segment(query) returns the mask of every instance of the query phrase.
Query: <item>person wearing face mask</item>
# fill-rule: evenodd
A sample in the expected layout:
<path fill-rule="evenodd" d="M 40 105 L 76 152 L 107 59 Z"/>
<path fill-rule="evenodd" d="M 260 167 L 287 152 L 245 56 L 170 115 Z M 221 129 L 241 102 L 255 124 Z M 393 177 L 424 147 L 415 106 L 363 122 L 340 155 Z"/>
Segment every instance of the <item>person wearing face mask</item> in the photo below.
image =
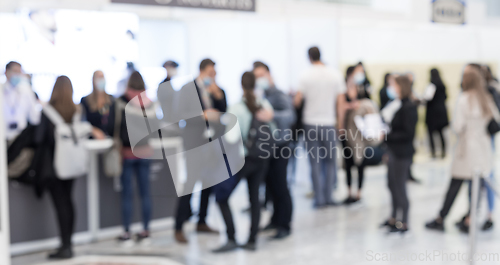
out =
<path fill-rule="evenodd" d="M 360 62 L 355 66 L 353 74 L 353 80 L 357 86 L 361 87 L 364 92 L 366 96 L 366 98 L 371 98 L 371 92 L 372 90 L 370 82 L 367 76 L 366 77 L 366 72 L 362 62 Z"/>
<path fill-rule="evenodd" d="M 350 66 L 346 72 L 346 78 L 347 90 L 339 100 L 338 109 L 338 122 L 339 130 L 344 135 L 340 138 L 343 148 L 343 155 L 348 187 L 348 196 L 344 202 L 346 205 L 357 202 L 361 200 L 361 192 L 363 184 L 365 163 L 364 155 L 366 152 L 365 148 L 371 145 L 378 145 L 380 141 L 369 143 L 368 139 L 361 135 L 355 121 L 357 117 L 363 117 L 368 114 L 373 114 L 378 113 L 378 108 L 371 100 L 367 98 L 363 87 L 358 85 L 359 83 L 355 75 L 355 66 Z M 358 190 L 356 195 L 352 195 L 352 177 L 351 168 L 357 166 L 358 178 Z"/>
<path fill-rule="evenodd" d="M 177 75 L 177 69 L 179 65 L 175 61 L 169 60 L 170 61 L 166 61 L 163 65 L 163 68 L 165 68 L 167 75 L 165 79 L 165 80 L 162 81 L 162 83 L 170 81 L 171 79 Z"/>
<path fill-rule="evenodd" d="M 215 67 L 215 63 L 210 59 L 205 59 L 201 61 L 199 69 L 200 69 L 199 75 L 194 81 L 198 94 L 202 110 L 207 118 L 210 116 L 206 115 L 211 112 L 226 112 L 227 106 L 226 98 L 224 90 L 217 85 L 215 81 L 216 74 Z M 189 243 L 183 232 L 183 226 L 184 222 L 188 221 L 192 214 L 191 206 L 190 202 L 192 194 L 188 194 L 179 198 L 176 211 L 175 224 L 175 238 L 178 243 L 184 244 Z M 206 220 L 209 198 L 212 192 L 212 188 L 208 188 L 201 191 L 200 204 L 198 215 L 199 218 L 196 230 L 201 233 L 210 233 L 214 234 L 219 233 L 207 225 Z"/>
<path fill-rule="evenodd" d="M 12 61 L 5 66 L 5 74 L 7 82 L 2 85 L 3 95 L 3 109 L 7 140 L 12 140 L 18 136 L 28 125 L 28 124 L 35 125 L 39 124 L 41 115 L 39 105 L 35 94 L 32 90 L 28 81 L 23 71 L 20 63 Z"/>
<path fill-rule="evenodd" d="M 274 110 L 274 118 L 273 120 L 277 127 L 276 134 L 273 134 L 274 144 L 277 147 L 270 158 L 269 165 L 265 179 L 266 183 L 266 192 L 272 200 L 274 212 L 269 225 L 265 229 L 276 229 L 276 233 L 272 238 L 279 239 L 287 237 L 291 230 L 290 226 L 293 208 L 291 196 L 288 187 L 287 174 L 288 158 L 284 157 L 285 152 L 281 150 L 287 149 L 291 139 L 286 140 L 285 134 L 290 130 L 296 119 L 294 107 L 289 97 L 276 87 L 271 76 L 269 67 L 262 62 L 258 61 L 253 63 L 253 73 L 256 78 L 256 91 L 262 91 L 262 97 L 266 99 L 272 106 Z"/>
<path fill-rule="evenodd" d="M 113 103 L 114 99 L 111 95 L 107 94 L 105 90 L 106 86 L 106 80 L 102 71 L 98 70 L 93 73 L 92 83 L 93 85 L 93 89 L 91 93 L 81 99 L 81 104 L 83 108 L 84 114 L 86 118 L 93 126 L 102 130 L 106 131 L 107 126 L 109 117 L 110 107 Z"/>
<path fill-rule="evenodd" d="M 408 224 L 409 202 L 406 189 L 406 183 L 409 176 L 410 168 L 415 150 L 413 145 L 413 141 L 415 136 L 415 130 L 418 119 L 417 106 L 411 99 L 412 90 L 411 89 L 411 82 L 407 76 L 399 76 L 395 78 L 394 89 L 400 102 L 399 107 L 392 117 L 390 124 L 390 131 L 386 136 L 384 135 L 380 138 L 385 138 L 388 148 L 388 184 L 392 199 L 392 212 L 391 216 L 381 227 L 390 227 L 390 232 L 395 232 L 403 234 L 408 231 Z"/>

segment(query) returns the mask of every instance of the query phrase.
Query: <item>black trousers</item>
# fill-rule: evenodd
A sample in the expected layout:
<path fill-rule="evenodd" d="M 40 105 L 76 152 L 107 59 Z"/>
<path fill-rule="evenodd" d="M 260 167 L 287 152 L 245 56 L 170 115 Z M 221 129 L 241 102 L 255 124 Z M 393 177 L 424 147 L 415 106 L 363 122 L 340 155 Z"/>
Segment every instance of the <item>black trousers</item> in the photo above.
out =
<path fill-rule="evenodd" d="M 447 216 L 457 196 L 464 181 L 469 182 L 469 184 L 471 184 L 469 180 L 458 179 L 456 178 L 452 178 L 447 192 L 443 206 L 440 212 L 440 217 L 443 219 Z M 471 187 L 469 190 L 469 209 L 467 215 L 469 215 L 471 206 L 470 201 L 471 191 Z M 484 179 L 481 178 L 480 188 L 485 186 L 485 184 Z M 481 201 L 478 201 L 478 206 L 480 202 Z M 479 196 L 480 200 L 481 196 Z"/>
<path fill-rule="evenodd" d="M 292 152 L 292 149 L 287 145 L 277 148 L 276 150 L 277 157 L 270 158 L 269 164 L 266 177 L 266 190 L 270 195 L 272 199 L 274 212 L 270 223 L 282 229 L 290 230 L 290 225 L 292 217 L 293 206 L 289 188 L 288 185 L 287 175 L 288 157 L 294 155 L 287 152 Z"/>
<path fill-rule="evenodd" d="M 343 150 L 343 154 L 345 165 L 347 184 L 349 188 L 352 186 L 352 175 L 351 168 L 355 166 L 356 166 L 354 162 L 354 155 L 351 148 L 347 145 L 347 141 L 343 140 L 345 141 L 342 141 Z M 357 166 L 358 176 L 358 189 L 361 190 L 363 185 L 364 175 L 364 170 L 365 166 L 362 162 L 362 164 Z"/>
<path fill-rule="evenodd" d="M 409 200 L 407 194 L 407 190 L 406 186 L 409 175 L 410 169 L 412 162 L 412 158 L 401 158 L 396 156 L 389 151 L 388 172 L 388 186 L 391 193 L 392 201 L 392 218 L 397 219 L 398 217 L 398 212 L 402 212 L 402 217 L 400 220 L 404 223 L 408 223 L 409 205 Z"/>
<path fill-rule="evenodd" d="M 238 182 L 243 178 L 247 179 L 251 213 L 251 224 L 249 242 L 255 242 L 259 229 L 261 205 L 259 198 L 259 188 L 263 178 L 267 170 L 268 161 L 263 159 L 253 159 L 247 157 L 245 160 L 245 164 L 241 170 L 234 176 Z M 235 241 L 235 227 L 228 199 L 223 201 L 218 202 L 226 227 L 228 240 Z"/>
<path fill-rule="evenodd" d="M 179 198 L 177 207 L 176 211 L 175 226 L 176 231 L 182 231 L 183 224 L 192 216 L 191 201 L 192 194 L 188 194 Z M 201 191 L 200 206 L 198 215 L 199 217 L 198 224 L 206 224 L 206 219 L 208 208 L 209 199 L 211 192 L 211 188 L 208 188 Z"/>
<path fill-rule="evenodd" d="M 446 145 L 445 140 L 443 134 L 443 129 L 435 130 L 431 130 L 431 128 L 428 128 L 429 140 L 431 149 L 431 153 L 434 157 L 435 155 L 435 145 L 433 137 L 434 132 L 438 132 L 439 136 L 440 136 L 442 149 L 443 155 L 446 151 Z"/>
<path fill-rule="evenodd" d="M 75 213 L 72 195 L 73 186 L 74 180 L 61 180 L 55 177 L 53 177 L 48 184 L 48 189 L 52 199 L 58 221 L 61 244 L 63 248 L 72 246 L 72 236 L 74 232 Z"/>

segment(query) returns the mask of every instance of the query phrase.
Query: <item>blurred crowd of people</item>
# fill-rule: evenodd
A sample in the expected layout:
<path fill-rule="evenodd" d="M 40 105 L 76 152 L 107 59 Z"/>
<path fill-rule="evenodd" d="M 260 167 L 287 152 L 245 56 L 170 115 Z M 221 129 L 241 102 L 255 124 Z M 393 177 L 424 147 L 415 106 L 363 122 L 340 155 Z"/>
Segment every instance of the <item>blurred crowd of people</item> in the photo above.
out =
<path fill-rule="evenodd" d="M 242 99 L 237 103 L 228 107 L 225 91 L 216 83 L 216 63 L 208 58 L 200 63 L 198 75 L 194 81 L 203 113 L 228 112 L 237 116 L 244 145 L 245 163 L 242 169 L 230 178 L 232 185 L 219 184 L 201 191 L 196 230 L 201 233 L 219 233 L 207 224 L 206 219 L 210 197 L 214 195 L 226 226 L 227 242 L 213 251 L 218 253 L 240 248 L 257 250 L 257 237 L 260 230 L 274 230 L 273 239 L 284 239 L 292 233 L 293 205 L 290 184 L 296 173 L 297 149 L 301 148 L 308 156 L 313 193 L 313 207 L 317 209 L 333 206 L 355 204 L 361 201 L 366 167 L 386 163 L 388 169 L 387 178 L 392 204 L 392 212 L 382 226 L 391 232 L 404 234 L 409 231 L 409 212 L 410 204 L 407 193 L 407 181 L 417 181 L 411 173 L 419 105 L 426 105 L 425 123 L 428 129 L 431 157 L 436 157 L 434 134 L 439 135 L 441 158 L 446 156 L 446 138 L 443 131 L 449 124 L 446 102 L 447 97 L 446 88 L 437 69 L 430 70 L 430 82 L 423 96 L 417 96 L 413 89 L 413 75 L 409 73 L 387 73 L 379 93 L 380 106 L 371 99 L 373 90 L 362 62 L 347 68 L 345 75 L 323 63 L 319 48 L 313 47 L 307 51 L 312 66 L 301 75 L 295 93 L 285 94 L 274 82 L 270 67 L 263 62 L 257 61 L 241 78 Z M 124 245 L 149 240 L 152 211 L 152 200 L 150 188 L 150 160 L 137 157 L 137 152 L 149 153 L 148 146 L 142 146 L 133 152 L 124 116 L 126 104 L 137 110 L 138 115 L 156 112 L 154 101 L 145 96 L 145 84 L 142 76 L 137 70 L 130 73 L 123 96 L 116 98 L 106 93 L 106 80 L 103 71 L 96 71 L 93 76 L 93 91 L 78 104 L 73 103 L 73 90 L 71 80 L 64 75 L 57 78 L 49 102 L 43 103 L 39 101 L 19 63 L 11 61 L 6 67 L 6 82 L 3 86 L 3 112 L 8 146 L 9 178 L 32 184 L 40 197 L 45 189 L 51 195 L 60 231 L 61 247 L 49 258 L 69 258 L 73 256 L 71 238 L 74 231 L 75 215 L 72 194 L 76 170 L 58 162 L 69 141 L 77 145 L 79 138 L 91 137 L 98 139 L 113 138 L 118 151 L 119 169 L 113 170 L 121 179 L 122 218 L 124 233 L 117 239 Z M 470 182 L 474 174 L 493 179 L 493 147 L 494 135 L 499 129 L 500 86 L 487 65 L 469 64 L 464 68 L 462 86 L 451 126 L 460 139 L 454 152 L 451 173 L 452 177 L 442 210 L 437 218 L 425 225 L 428 229 L 444 230 L 444 221 L 463 182 Z M 251 221 L 248 241 L 241 245 L 236 241 L 236 231 L 229 200 L 236 185 L 243 177 L 247 181 Z M 179 198 L 175 212 L 175 240 L 185 245 L 188 241 L 183 231 L 183 224 L 193 216 L 190 194 Z M 143 231 L 133 236 L 130 230 L 133 203 L 133 179 L 135 175 L 142 213 Z M 339 202 L 334 199 L 339 161 L 344 167 L 349 196 Z M 493 228 L 494 191 L 483 182 L 488 197 L 489 215 L 482 229 L 487 230 Z M 272 153 L 259 147 L 264 141 L 259 133 L 263 127 L 271 129 L 273 154 L 263 158 L 262 153 Z M 264 228 L 259 228 L 262 205 L 272 202 L 273 216 Z M 168 82 L 176 76 L 178 64 L 168 60 L 164 65 L 168 75 L 163 82 Z M 469 229 L 469 213 L 457 224 L 464 233 Z M 260 197 L 261 187 L 266 189 L 266 199 Z M 357 182 L 351 173 L 355 167 L 357 174 Z M 141 101 L 132 100 L 141 94 Z M 106 158 L 101 163 L 111 163 Z M 71 158 L 76 154 L 65 154 Z"/>

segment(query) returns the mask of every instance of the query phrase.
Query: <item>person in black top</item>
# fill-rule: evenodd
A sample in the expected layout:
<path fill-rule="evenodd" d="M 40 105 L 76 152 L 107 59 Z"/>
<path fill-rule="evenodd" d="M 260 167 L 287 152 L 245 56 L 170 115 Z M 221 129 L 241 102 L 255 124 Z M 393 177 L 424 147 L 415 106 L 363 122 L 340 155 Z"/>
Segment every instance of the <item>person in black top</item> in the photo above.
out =
<path fill-rule="evenodd" d="M 144 122 L 144 117 L 156 116 L 156 104 L 148 98 L 144 91 L 146 90 L 144 80 L 139 72 L 135 71 L 130 75 L 125 93 L 115 100 L 110 110 L 110 119 L 107 130 L 108 135 L 115 135 L 115 129 L 121 145 L 122 167 L 122 172 L 120 177 L 121 189 L 121 206 L 122 222 L 124 230 L 123 234 L 117 238 L 124 246 L 130 246 L 133 242 L 130 227 L 132 223 L 132 217 L 134 206 L 133 200 L 134 196 L 134 177 L 140 200 L 143 231 L 136 235 L 137 242 L 144 242 L 149 240 L 150 234 L 149 224 L 152 216 L 152 202 L 150 178 L 150 158 L 153 154 L 152 148 L 147 144 L 141 141 L 133 147 L 134 139 L 137 133 L 130 129 L 133 125 L 142 124 L 139 122 Z M 148 119 L 150 127 L 158 127 L 154 124 L 152 119 Z M 125 115 L 125 107 L 127 110 L 127 115 Z M 138 98 L 140 94 L 140 101 Z"/>
<path fill-rule="evenodd" d="M 272 229 L 276 228 L 276 234 L 272 237 L 276 239 L 281 239 L 290 236 L 293 207 L 292 201 L 288 185 L 287 169 L 288 165 L 288 157 L 284 156 L 284 152 L 289 151 L 289 141 L 285 139 L 285 135 L 295 122 L 295 111 L 291 99 L 279 89 L 276 86 L 271 75 L 269 66 L 262 62 L 256 61 L 253 65 L 253 73 L 256 79 L 255 84 L 255 88 L 263 92 L 263 96 L 269 101 L 274 110 L 274 121 L 279 132 L 273 137 L 275 138 L 274 145 L 277 147 L 275 151 L 276 156 L 270 158 L 269 165 L 265 179 L 266 183 L 266 195 L 272 200 L 274 213 L 267 228 Z"/>
<path fill-rule="evenodd" d="M 92 82 L 93 80 L 93 89 L 92 93 L 82 98 L 80 103 L 83 108 L 84 113 L 86 120 L 96 127 L 102 130 L 102 131 L 106 131 L 109 117 L 110 106 L 114 103 L 114 98 L 110 95 L 105 92 L 106 81 L 104 75 L 102 71 L 99 70 L 94 72 Z"/>
<path fill-rule="evenodd" d="M 227 108 L 226 98 L 224 90 L 217 85 L 215 81 L 216 72 L 215 69 L 215 63 L 210 59 L 204 59 L 200 64 L 200 72 L 198 77 L 194 81 L 203 112 L 206 114 L 210 112 L 226 112 Z M 190 201 L 192 194 L 188 194 L 179 198 L 176 211 L 175 224 L 175 238 L 178 243 L 186 244 L 188 241 L 183 232 L 183 224 L 191 217 L 192 213 Z M 197 232 L 214 233 L 219 233 L 212 229 L 206 224 L 206 220 L 209 198 L 212 191 L 211 187 L 201 191 L 200 204 L 200 208 L 198 214 L 199 220 L 198 218 Z M 189 176 L 189 168 L 186 169 Z"/>
<path fill-rule="evenodd" d="M 42 189 L 48 189 L 54 206 L 58 222 L 61 245 L 56 252 L 49 254 L 49 259 L 67 259 L 72 258 L 73 254 L 72 247 L 72 236 L 74 232 L 75 212 L 72 195 L 72 191 L 74 183 L 74 179 L 63 180 L 58 177 L 54 166 L 55 144 L 55 126 L 46 115 L 42 112 L 40 124 L 36 128 L 35 139 L 35 143 L 42 152 L 39 173 L 35 182 Z M 82 111 L 80 107 L 74 104 L 72 97 L 73 93 L 72 83 L 68 77 L 64 76 L 59 76 L 56 81 L 48 104 L 52 106 L 61 116 L 66 123 L 71 123 L 73 117 L 76 112 Z M 92 133 L 94 138 L 99 139 L 103 139 L 104 135 L 101 130 L 94 127 Z"/>
<path fill-rule="evenodd" d="M 442 156 L 444 159 L 446 152 L 446 147 L 445 140 L 443 136 L 443 130 L 449 123 L 447 109 L 445 103 L 447 98 L 446 89 L 442 81 L 438 70 L 434 68 L 430 71 L 431 77 L 430 83 L 435 86 L 435 92 L 432 98 L 427 101 L 426 122 L 427 128 L 428 126 L 429 139 L 431 150 L 432 157 L 436 156 L 435 152 L 435 148 L 433 136 L 434 132 L 436 132 L 440 135 L 442 150 Z"/>
<path fill-rule="evenodd" d="M 391 130 L 386 136 L 386 140 L 388 147 L 388 184 L 392 199 L 392 216 L 382 225 L 390 227 L 390 232 L 399 232 L 404 233 L 408 231 L 408 222 L 409 202 L 406 190 L 406 183 L 409 176 L 410 168 L 415 150 L 413 144 L 415 134 L 415 130 L 418 119 L 417 106 L 411 100 L 411 82 L 407 76 L 398 76 L 395 80 L 395 84 L 394 89 L 401 101 L 401 107 L 395 114 L 390 124 Z M 402 215 L 398 220 L 398 211 Z"/>
<path fill-rule="evenodd" d="M 177 75 L 177 70 L 178 66 L 179 66 L 177 62 L 171 60 L 167 60 L 163 65 L 163 69 L 164 67 L 167 72 L 167 75 L 165 79 L 162 82 L 162 83 L 170 81 L 173 77 Z"/>
<path fill-rule="evenodd" d="M 363 88 L 361 89 L 364 90 L 364 94 L 366 98 L 371 98 L 371 93 L 372 91 L 371 84 L 367 76 L 366 71 L 362 62 L 359 62 L 358 64 L 354 66 L 353 78 L 355 83 L 359 86 Z"/>
<path fill-rule="evenodd" d="M 382 88 L 381 88 L 379 92 L 380 104 L 380 109 L 382 110 L 390 101 L 394 99 L 395 98 L 391 98 L 392 95 L 389 94 L 390 92 L 388 94 L 389 80 L 391 78 L 391 74 L 390 73 L 386 73 L 384 77 L 384 84 Z"/>

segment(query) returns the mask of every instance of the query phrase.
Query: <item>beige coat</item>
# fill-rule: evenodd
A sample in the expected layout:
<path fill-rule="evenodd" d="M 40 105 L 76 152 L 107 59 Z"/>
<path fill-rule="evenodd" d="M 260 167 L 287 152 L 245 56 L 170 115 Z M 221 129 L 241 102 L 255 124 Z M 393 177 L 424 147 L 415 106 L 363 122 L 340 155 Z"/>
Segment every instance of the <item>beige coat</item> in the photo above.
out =
<path fill-rule="evenodd" d="M 480 104 L 473 91 L 467 91 L 460 94 L 458 100 L 452 122 L 452 129 L 458 136 L 458 141 L 454 151 L 451 172 L 453 178 L 470 180 L 475 172 L 479 172 L 484 176 L 488 176 L 492 170 L 493 164 L 493 155 L 491 137 L 487 131 L 487 127 L 492 117 L 491 115 L 483 115 L 481 109 Z M 496 120 L 499 120 L 500 115 L 492 99 L 488 97 L 489 101 L 488 103 Z"/>
<path fill-rule="evenodd" d="M 355 110 L 351 110 L 347 111 L 345 121 L 345 127 L 347 131 L 346 137 L 348 146 L 354 151 L 353 157 L 355 165 L 360 165 L 363 161 L 365 152 L 365 148 L 371 146 L 378 146 L 382 141 L 382 139 L 367 139 L 363 137 L 361 133 L 358 129 L 354 121 L 354 117 L 359 115 L 359 116 L 363 117 L 368 114 L 373 114 L 379 112 L 377 107 L 374 102 L 369 99 L 360 99 L 359 102 L 359 107 Z"/>

